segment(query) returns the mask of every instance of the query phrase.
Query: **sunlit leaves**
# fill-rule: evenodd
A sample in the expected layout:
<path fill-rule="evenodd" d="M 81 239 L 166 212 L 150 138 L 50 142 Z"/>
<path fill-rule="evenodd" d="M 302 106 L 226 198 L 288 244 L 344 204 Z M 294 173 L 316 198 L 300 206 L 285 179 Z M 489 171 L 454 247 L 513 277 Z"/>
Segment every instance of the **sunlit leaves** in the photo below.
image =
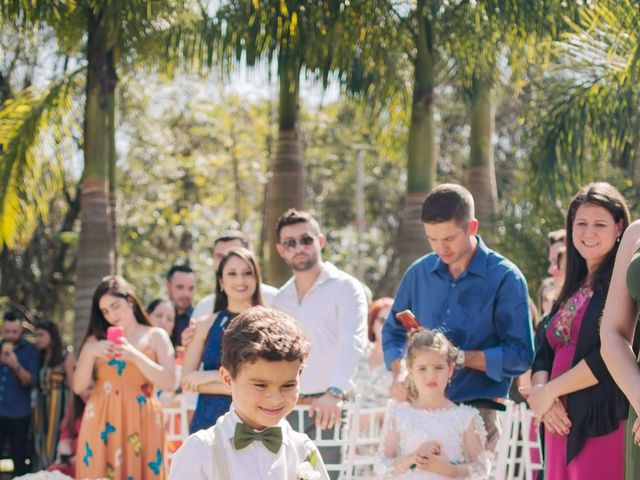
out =
<path fill-rule="evenodd" d="M 78 80 L 80 71 L 76 71 L 50 87 L 49 91 L 41 92 L 32 89 L 28 89 L 15 98 L 5 102 L 0 110 L 0 142 L 4 148 L 4 153 L 0 167 L 0 243 L 12 247 L 27 240 L 40 217 L 46 218 L 49 210 L 49 203 L 61 185 L 63 165 L 64 145 L 78 137 L 77 117 L 72 110 L 73 98 L 79 87 Z"/>
<path fill-rule="evenodd" d="M 571 24 L 571 31 L 563 36 L 562 40 L 553 44 L 554 61 L 540 86 L 540 95 L 537 102 L 542 112 L 541 119 L 532 156 L 533 174 L 542 191 L 559 189 L 563 193 L 591 179 L 614 174 L 613 170 L 624 166 L 625 158 L 639 159 L 640 132 L 637 127 L 640 117 L 640 90 L 637 85 L 640 74 L 640 63 L 638 57 L 640 22 L 640 3 L 634 0 L 612 0 L 593 4 L 583 9 L 578 22 Z"/>

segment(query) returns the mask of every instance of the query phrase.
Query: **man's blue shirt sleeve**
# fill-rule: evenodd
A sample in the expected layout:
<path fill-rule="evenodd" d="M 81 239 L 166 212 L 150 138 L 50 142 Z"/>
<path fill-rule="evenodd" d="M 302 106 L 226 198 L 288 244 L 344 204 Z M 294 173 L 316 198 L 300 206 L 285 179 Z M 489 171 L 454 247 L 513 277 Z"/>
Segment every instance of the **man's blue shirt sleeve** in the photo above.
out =
<path fill-rule="evenodd" d="M 495 309 L 494 319 L 496 330 L 502 338 L 501 345 L 484 350 L 486 361 L 486 373 L 488 377 L 496 381 L 502 381 L 504 377 L 514 377 L 520 375 L 530 368 L 534 354 L 528 292 L 526 282 L 520 273 L 511 271 L 506 276 L 499 289 Z"/>

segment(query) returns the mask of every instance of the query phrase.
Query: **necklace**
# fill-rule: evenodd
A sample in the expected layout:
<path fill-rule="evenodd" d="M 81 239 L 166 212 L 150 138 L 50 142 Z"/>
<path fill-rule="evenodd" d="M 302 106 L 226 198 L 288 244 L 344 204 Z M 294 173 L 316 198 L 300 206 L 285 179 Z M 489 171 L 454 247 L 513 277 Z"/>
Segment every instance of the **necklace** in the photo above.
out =
<path fill-rule="evenodd" d="M 583 286 L 561 306 L 556 315 L 556 319 L 554 327 L 553 335 L 561 340 L 565 346 L 570 343 L 571 337 L 571 327 L 576 314 L 590 299 L 593 295 L 593 292 L 591 288 L 587 286 Z"/>

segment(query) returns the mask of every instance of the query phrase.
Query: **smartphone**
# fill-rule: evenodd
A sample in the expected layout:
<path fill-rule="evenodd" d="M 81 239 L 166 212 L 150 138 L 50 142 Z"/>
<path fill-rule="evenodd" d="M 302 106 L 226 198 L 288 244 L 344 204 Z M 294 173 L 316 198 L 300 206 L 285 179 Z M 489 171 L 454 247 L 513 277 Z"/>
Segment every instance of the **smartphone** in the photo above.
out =
<path fill-rule="evenodd" d="M 107 340 L 111 341 L 118 344 L 121 343 L 121 338 L 123 337 L 124 333 L 123 327 L 119 326 L 109 326 L 107 329 Z"/>
<path fill-rule="evenodd" d="M 407 309 L 396 314 L 396 318 L 402 325 L 405 329 L 409 331 L 421 327 L 418 321 L 412 312 L 412 311 Z"/>

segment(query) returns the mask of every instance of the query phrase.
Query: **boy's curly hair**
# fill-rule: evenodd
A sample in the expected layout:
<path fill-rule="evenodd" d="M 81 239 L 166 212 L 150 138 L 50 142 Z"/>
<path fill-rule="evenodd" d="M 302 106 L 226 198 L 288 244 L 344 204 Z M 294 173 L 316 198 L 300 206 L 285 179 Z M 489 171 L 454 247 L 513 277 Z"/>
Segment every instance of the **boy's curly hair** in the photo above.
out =
<path fill-rule="evenodd" d="M 269 361 L 304 361 L 309 354 L 310 346 L 308 339 L 295 320 L 287 314 L 279 310 L 260 306 L 255 306 L 245 311 L 233 319 L 225 331 L 222 340 L 222 350 L 221 365 L 228 370 L 234 379 L 243 365 L 262 359 Z"/>

